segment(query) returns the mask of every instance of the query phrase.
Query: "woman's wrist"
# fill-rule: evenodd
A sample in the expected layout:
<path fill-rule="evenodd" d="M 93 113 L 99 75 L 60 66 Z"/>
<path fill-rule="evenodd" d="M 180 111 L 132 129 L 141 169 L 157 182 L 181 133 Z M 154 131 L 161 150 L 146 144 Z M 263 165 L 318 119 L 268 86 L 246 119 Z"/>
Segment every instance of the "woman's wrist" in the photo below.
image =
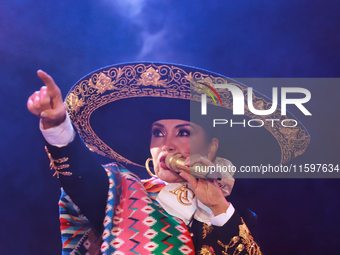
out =
<path fill-rule="evenodd" d="M 225 198 L 224 201 L 215 205 L 210 205 L 209 207 L 212 211 L 215 216 L 217 216 L 223 213 L 226 213 L 227 209 L 229 208 L 230 204 Z"/>

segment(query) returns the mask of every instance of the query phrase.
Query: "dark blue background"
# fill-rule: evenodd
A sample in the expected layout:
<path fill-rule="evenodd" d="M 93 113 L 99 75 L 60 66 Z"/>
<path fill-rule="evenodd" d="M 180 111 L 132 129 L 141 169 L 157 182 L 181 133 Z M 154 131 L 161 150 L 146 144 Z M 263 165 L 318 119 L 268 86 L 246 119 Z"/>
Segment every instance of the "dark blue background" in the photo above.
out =
<path fill-rule="evenodd" d="M 129 0 L 119 1 L 101 0 L 75 1 L 2 0 L 0 7 L 0 124 L 0 182 L 0 254 L 61 254 L 61 248 L 57 202 L 60 194 L 58 180 L 52 177 L 44 150 L 44 142 L 38 129 L 38 119 L 26 110 L 27 97 L 42 85 L 36 76 L 36 70 L 40 68 L 50 73 L 61 88 L 64 95 L 79 78 L 102 66 L 129 61 L 156 61 L 180 63 L 204 68 L 231 77 L 339 77 L 340 69 L 340 35 L 339 2 L 332 0 L 289 0 L 229 1 Z M 263 251 L 268 254 L 336 254 L 338 250 L 340 179 L 259 179 L 238 181 L 234 191 L 234 198 L 256 212 L 259 217 L 259 229 Z M 320 85 L 311 87 L 312 100 L 309 106 L 313 116 L 302 120 L 312 136 L 312 142 L 303 159 L 307 163 L 338 163 L 339 145 L 338 131 L 339 87 Z M 256 87 L 259 92 L 269 88 Z"/>

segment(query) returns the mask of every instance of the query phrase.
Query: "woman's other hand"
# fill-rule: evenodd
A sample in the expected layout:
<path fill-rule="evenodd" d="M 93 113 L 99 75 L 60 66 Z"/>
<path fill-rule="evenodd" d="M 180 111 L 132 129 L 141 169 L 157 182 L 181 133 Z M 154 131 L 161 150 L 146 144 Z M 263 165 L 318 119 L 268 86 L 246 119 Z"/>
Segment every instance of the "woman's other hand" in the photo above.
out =
<path fill-rule="evenodd" d="M 229 206 L 229 203 L 224 196 L 222 191 L 219 186 L 217 179 L 202 179 L 204 178 L 197 179 L 192 176 L 188 173 L 182 171 L 179 175 L 187 181 L 190 185 L 198 200 L 199 200 L 211 209 L 215 216 L 226 212 Z M 186 158 L 185 164 L 193 166 L 196 163 L 201 163 L 207 166 L 213 166 L 214 164 L 208 159 L 204 157 L 200 156 L 193 155 Z"/>
<path fill-rule="evenodd" d="M 37 91 L 31 95 L 28 99 L 27 103 L 27 107 L 29 111 L 40 118 L 44 129 L 51 128 L 60 124 L 65 120 L 66 116 L 66 110 L 61 93 L 60 89 L 55 83 L 52 77 L 45 72 L 40 69 L 37 73 L 38 77 L 44 82 L 45 86 L 41 86 L 40 91 Z"/>

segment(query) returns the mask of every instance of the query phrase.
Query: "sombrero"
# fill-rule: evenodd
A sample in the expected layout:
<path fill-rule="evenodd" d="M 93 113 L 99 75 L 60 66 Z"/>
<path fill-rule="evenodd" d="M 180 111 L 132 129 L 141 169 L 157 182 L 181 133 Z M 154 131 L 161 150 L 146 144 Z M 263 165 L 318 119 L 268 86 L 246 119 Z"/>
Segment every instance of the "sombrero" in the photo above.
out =
<path fill-rule="evenodd" d="M 304 153 L 310 141 L 310 136 L 302 124 L 291 114 L 282 115 L 279 107 L 272 113 L 268 115 L 258 115 L 249 110 L 247 102 L 249 97 L 245 96 L 244 115 L 233 115 L 233 94 L 229 90 L 217 87 L 222 84 L 228 84 L 236 87 L 246 96 L 249 90 L 247 86 L 222 75 L 194 67 L 175 64 L 148 62 L 138 63 L 126 63 L 108 66 L 97 70 L 81 78 L 70 90 L 65 100 L 66 107 L 70 117 L 86 145 L 92 151 L 116 161 L 128 164 L 143 166 L 146 159 L 150 157 L 149 148 L 151 133 L 151 125 L 154 121 L 162 119 L 181 119 L 191 121 L 200 125 L 211 134 L 219 138 L 219 147 L 218 156 L 229 159 L 235 165 L 285 164 L 293 158 Z M 273 101 L 254 90 L 252 97 L 254 107 L 259 110 L 265 110 L 271 107 Z M 212 125 L 215 119 L 236 123 L 232 128 L 228 125 Z M 202 115 L 202 94 L 206 94 L 207 110 L 206 115 Z M 267 119 L 275 119 L 275 122 L 265 121 Z M 285 121 L 284 127 L 281 121 Z"/>

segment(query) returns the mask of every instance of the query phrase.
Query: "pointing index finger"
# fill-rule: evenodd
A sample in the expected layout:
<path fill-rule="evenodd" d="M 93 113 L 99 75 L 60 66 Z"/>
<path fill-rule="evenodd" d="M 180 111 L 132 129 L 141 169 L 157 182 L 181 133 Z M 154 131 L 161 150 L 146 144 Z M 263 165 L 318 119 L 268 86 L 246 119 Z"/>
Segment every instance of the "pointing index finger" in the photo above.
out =
<path fill-rule="evenodd" d="M 48 90 L 53 91 L 54 91 L 58 88 L 54 81 L 52 77 L 45 72 L 41 70 L 38 70 L 37 73 L 38 77 L 44 82 Z"/>

